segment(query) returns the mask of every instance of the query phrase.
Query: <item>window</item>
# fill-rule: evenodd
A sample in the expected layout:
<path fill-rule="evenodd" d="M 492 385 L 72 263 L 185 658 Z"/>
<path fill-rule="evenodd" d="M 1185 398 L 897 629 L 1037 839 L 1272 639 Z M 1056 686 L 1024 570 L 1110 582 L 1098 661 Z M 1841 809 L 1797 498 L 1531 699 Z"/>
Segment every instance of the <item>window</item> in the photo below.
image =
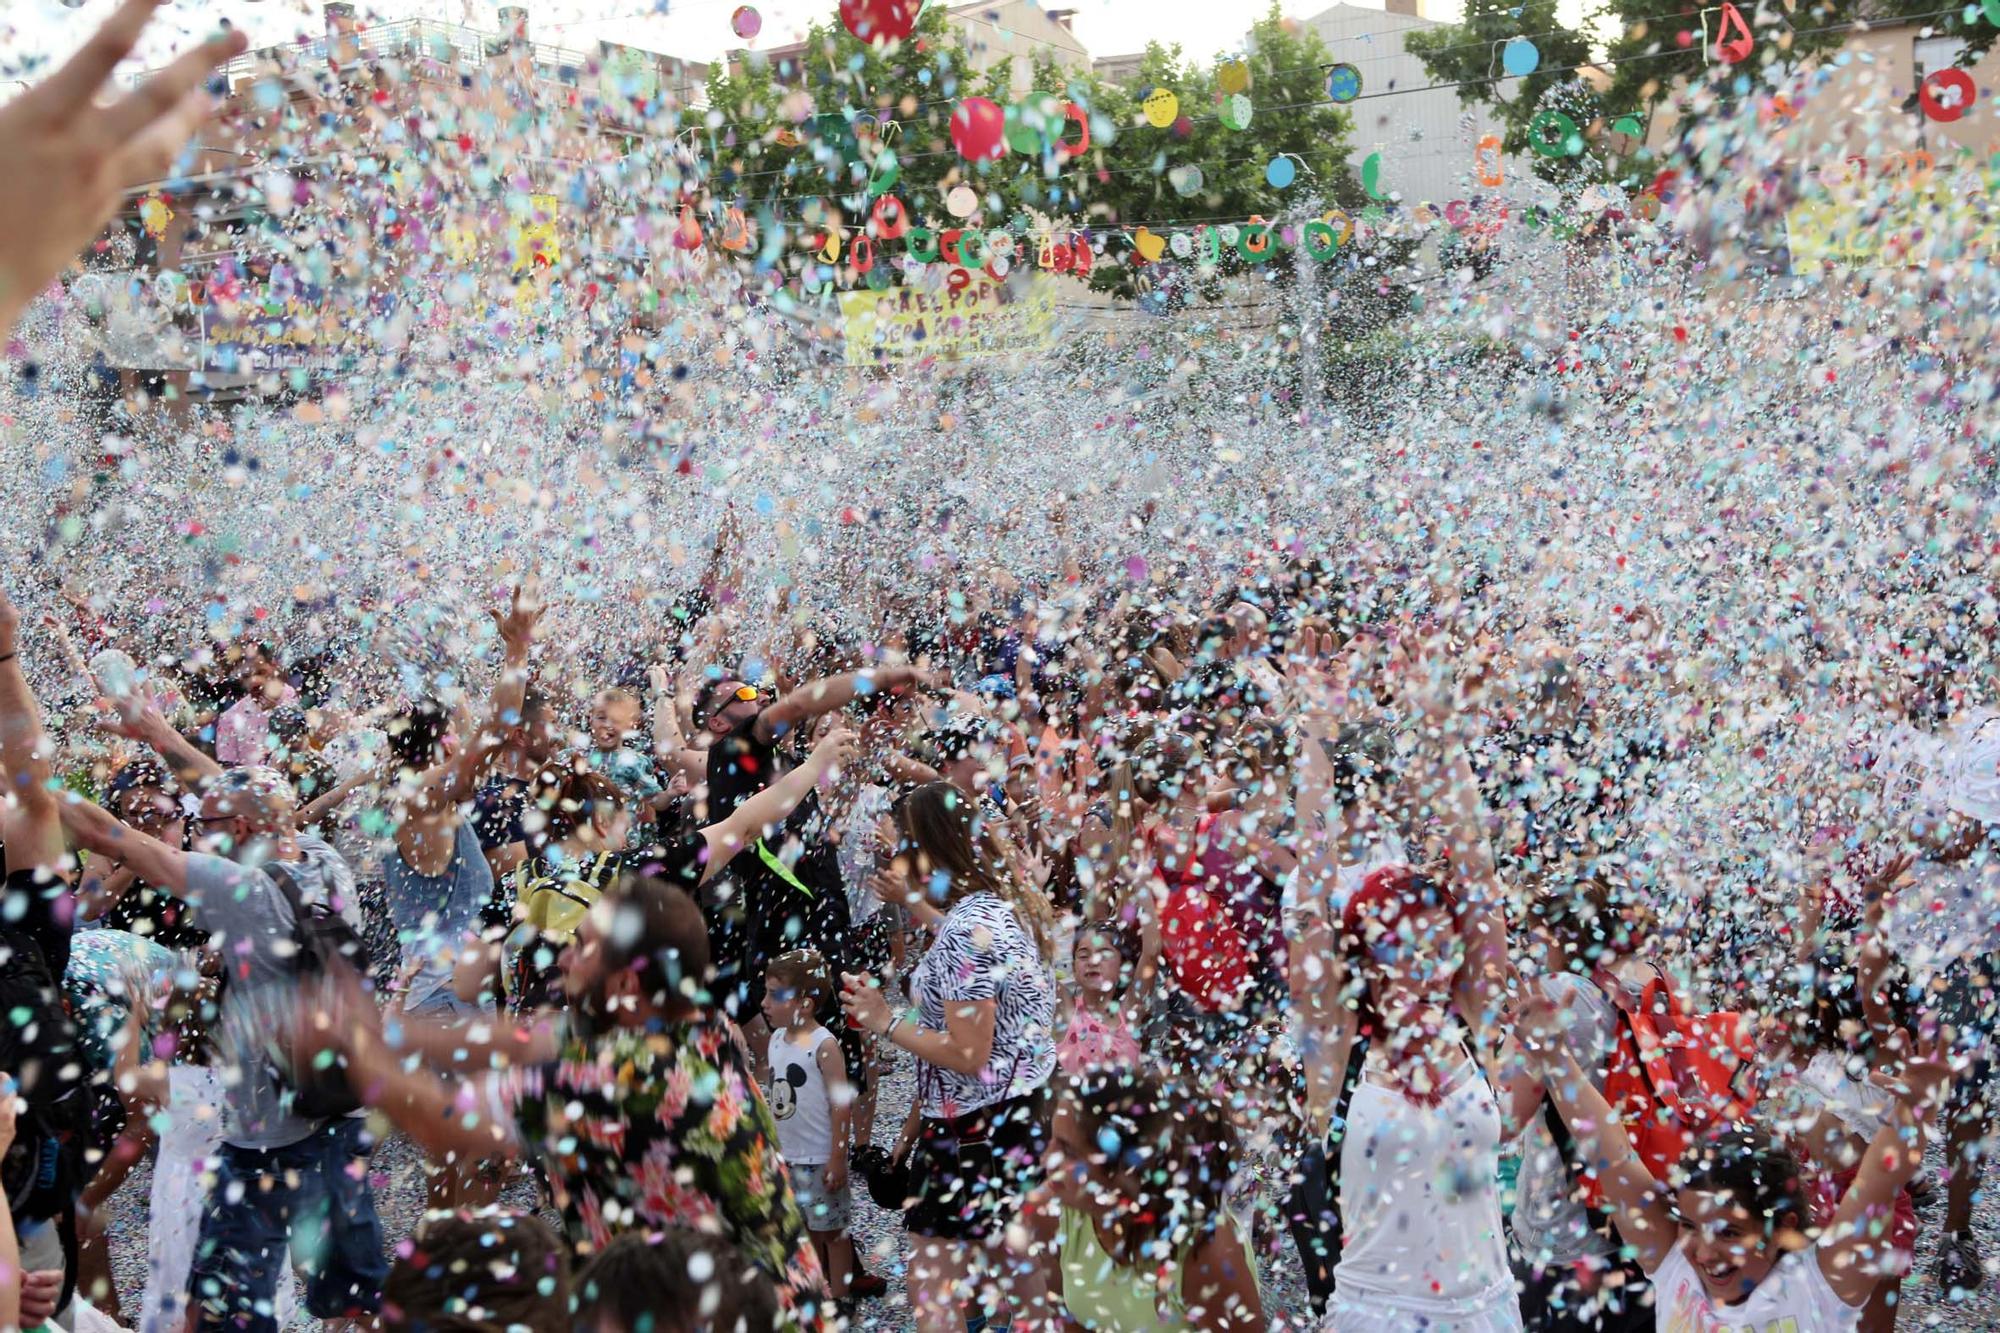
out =
<path fill-rule="evenodd" d="M 1919 74 L 1923 76 L 1955 65 L 1966 49 L 1966 43 L 1962 38 L 1946 36 L 1918 37 L 1914 42 L 1914 56 Z"/>

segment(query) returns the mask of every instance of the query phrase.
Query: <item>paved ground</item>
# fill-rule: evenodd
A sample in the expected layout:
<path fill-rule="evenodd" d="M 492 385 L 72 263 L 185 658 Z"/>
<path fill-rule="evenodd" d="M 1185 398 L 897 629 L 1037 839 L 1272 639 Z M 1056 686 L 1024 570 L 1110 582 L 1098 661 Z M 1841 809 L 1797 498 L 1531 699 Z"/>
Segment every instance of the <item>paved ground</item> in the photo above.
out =
<path fill-rule="evenodd" d="M 1898 1327 L 1962 1330 L 2000 1330 L 2000 1273 L 1969 1300 L 1953 1304 L 1932 1281 L 1942 1189 L 1935 1205 L 1924 1213 L 1916 1278 L 1907 1285 L 1907 1305 Z M 858 1188 L 855 1205 L 857 1243 L 867 1266 L 892 1280 L 890 1296 L 863 1305 L 862 1328 L 887 1332 L 911 1327 L 901 1293 L 903 1238 L 900 1215 L 879 1211 Z M 143 1163 L 111 1203 L 109 1223 L 114 1267 L 127 1319 L 135 1318 L 145 1273 L 145 1241 L 150 1175 Z M 374 1163 L 379 1206 L 390 1242 L 408 1235 L 422 1208 L 425 1187 L 417 1156 L 406 1141 L 393 1138 L 377 1152 Z M 1302 1279 L 1288 1240 L 1263 1266 L 1266 1301 L 1274 1330 L 1311 1327 Z M 913 1083 L 905 1069 L 886 1083 L 880 1099 L 879 1125 L 884 1126 L 884 1141 L 907 1108 Z M 1975 1220 L 1990 1263 L 2000 1268 L 2000 1234 L 1994 1190 L 1988 1189 L 1976 1201 Z M 525 1207 L 531 1199 L 525 1185 L 510 1188 L 506 1202 Z"/>

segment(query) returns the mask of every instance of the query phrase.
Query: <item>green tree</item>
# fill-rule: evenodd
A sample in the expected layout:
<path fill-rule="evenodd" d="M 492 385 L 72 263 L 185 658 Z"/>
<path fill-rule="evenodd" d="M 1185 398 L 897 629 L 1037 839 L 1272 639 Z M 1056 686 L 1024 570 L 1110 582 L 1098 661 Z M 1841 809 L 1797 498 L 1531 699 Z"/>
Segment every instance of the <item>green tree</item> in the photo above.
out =
<path fill-rule="evenodd" d="M 1693 0 L 1604 0 L 1573 26 L 1559 20 L 1555 0 L 1466 0 L 1463 21 L 1406 35 L 1406 49 L 1420 57 L 1434 82 L 1457 84 L 1461 101 L 1486 105 L 1504 124 L 1506 149 L 1533 159 L 1537 172 L 1558 185 L 1631 177 L 1636 167 L 1631 144 L 1617 130 L 1625 116 L 1644 122 L 1675 90 L 1710 76 L 1709 45 L 1720 37 L 1718 6 Z M 1937 34 L 1964 38 L 1969 61 L 1990 47 L 1997 30 L 1978 16 L 1978 8 L 1941 13 L 1934 0 L 1818 0 L 1788 13 L 1744 0 L 1736 5 L 1755 38 L 1747 63 L 1761 71 L 1769 61 L 1787 69 L 1841 46 L 1856 21 L 1920 18 Z M 1582 152 L 1549 156 L 1534 153 L 1530 137 L 1538 116 L 1552 110 L 1569 117 L 1578 128 Z M 1535 71 L 1518 80 L 1506 80 L 1502 54 L 1511 39 L 1531 40 L 1540 58 Z M 1590 65 L 1603 76 L 1601 88 L 1578 77 Z"/>
<path fill-rule="evenodd" d="M 1153 230 L 1278 218 L 1314 196 L 1326 206 L 1358 206 L 1365 199 L 1347 163 L 1352 117 L 1325 96 L 1323 68 L 1330 59 L 1316 32 L 1284 20 L 1275 4 L 1252 27 L 1243 54 L 1202 63 L 1187 59 L 1178 46 L 1148 45 L 1137 70 L 1120 89 L 1094 81 L 1084 92 L 1118 133 L 1078 186 L 1089 223 Z M 1247 76 L 1248 122 L 1241 120 L 1239 106 L 1226 106 L 1221 72 L 1234 59 Z M 1144 117 L 1144 98 L 1157 89 L 1174 94 L 1180 116 L 1167 128 L 1156 128 Z M 1129 268 L 1109 267 L 1094 276 L 1095 285 L 1128 293 L 1143 284 Z M 1292 159 L 1297 178 L 1285 190 L 1268 183 L 1267 168 L 1280 155 Z M 1209 278 L 1236 271 L 1245 262 L 1227 250 Z"/>
<path fill-rule="evenodd" d="M 962 226 L 1009 227 L 1025 239 L 1040 228 L 1170 226 L 1276 216 L 1307 195 L 1354 205 L 1362 198 L 1346 164 L 1350 118 L 1325 96 L 1320 69 L 1328 57 L 1316 34 L 1284 22 L 1275 4 L 1253 27 L 1244 56 L 1249 119 L 1224 104 L 1215 62 L 1192 62 L 1176 47 L 1149 46 L 1138 74 L 1123 87 L 1039 57 L 1030 69 L 1030 91 L 1008 110 L 1012 151 L 994 162 L 968 163 L 952 148 L 949 127 L 952 110 L 968 95 L 1009 103 L 1011 70 L 1005 63 L 974 73 L 961 37 L 940 5 L 925 10 L 911 39 L 891 52 L 859 42 L 836 22 L 814 26 L 798 55 L 777 63 L 754 54 L 712 70 L 708 89 L 713 125 L 698 128 L 711 202 L 740 208 L 765 229 L 763 257 L 801 253 L 791 241 L 834 222 L 858 229 L 875 201 L 870 185 L 894 176 L 893 191 L 926 226 L 960 225 L 945 212 L 946 196 L 955 185 L 971 185 L 980 205 Z M 1179 115 L 1166 129 L 1150 125 L 1141 108 L 1141 93 L 1158 88 L 1174 93 Z M 1267 184 L 1265 169 L 1280 154 L 1294 158 L 1299 178 L 1288 194 Z M 1073 158 L 1057 144 L 1075 144 L 1079 133 L 1061 111 L 1072 102 L 1089 123 L 1089 148 Z M 1132 290 L 1131 275 L 1112 263 L 1101 280 Z"/>
<path fill-rule="evenodd" d="M 1010 73 L 1004 63 L 984 72 L 973 72 L 964 44 L 940 5 L 922 13 L 911 37 L 892 52 L 861 42 L 835 21 L 813 26 L 798 53 L 776 62 L 757 52 L 714 67 L 707 87 L 715 125 L 700 126 L 701 158 L 711 166 L 706 188 L 714 209 L 738 208 L 761 229 L 759 254 L 773 260 L 802 238 L 836 224 L 857 235 L 880 196 L 895 195 L 915 220 L 950 225 L 943 204 L 949 189 L 966 183 L 979 194 L 980 206 L 964 226 L 1003 226 L 1020 210 L 1007 162 L 969 164 L 952 148 L 949 119 L 961 99 L 980 94 L 1004 102 Z M 877 269 L 886 280 L 891 271 L 881 256 L 901 251 L 896 245 L 878 247 Z"/>

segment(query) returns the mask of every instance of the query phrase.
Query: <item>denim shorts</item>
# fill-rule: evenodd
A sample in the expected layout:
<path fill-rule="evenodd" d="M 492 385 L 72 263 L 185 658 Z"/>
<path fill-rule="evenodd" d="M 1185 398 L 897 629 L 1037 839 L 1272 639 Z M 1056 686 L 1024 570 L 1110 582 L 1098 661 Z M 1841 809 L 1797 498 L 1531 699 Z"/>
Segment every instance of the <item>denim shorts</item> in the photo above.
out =
<path fill-rule="evenodd" d="M 849 1224 L 851 1187 L 846 1185 L 838 1192 L 830 1192 L 825 1185 L 826 1165 L 789 1164 L 788 1169 L 793 1192 L 809 1231 L 819 1233 L 842 1232 Z"/>
<path fill-rule="evenodd" d="M 202 1222 L 189 1284 L 199 1330 L 236 1330 L 242 1333 L 276 1333 L 275 1296 L 282 1264 L 294 1264 L 305 1278 L 304 1307 L 320 1320 L 374 1314 L 388 1270 L 383 1236 L 368 1175 L 368 1156 L 373 1146 L 361 1119 L 345 1117 L 329 1123 L 298 1143 L 261 1151 L 224 1144 Z"/>

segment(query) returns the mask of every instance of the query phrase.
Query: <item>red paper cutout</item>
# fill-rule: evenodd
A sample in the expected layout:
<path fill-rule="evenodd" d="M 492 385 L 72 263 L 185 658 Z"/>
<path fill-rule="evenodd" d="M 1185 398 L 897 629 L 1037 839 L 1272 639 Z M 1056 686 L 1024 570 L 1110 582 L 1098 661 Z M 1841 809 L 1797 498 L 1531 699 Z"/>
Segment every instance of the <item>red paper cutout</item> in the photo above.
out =
<path fill-rule="evenodd" d="M 1948 123 L 1961 119 L 1977 101 L 1977 88 L 1969 74 L 1963 69 L 1952 67 L 1931 72 L 1923 81 L 1918 90 L 1918 101 L 1927 118 L 1935 122 Z M 1940 95 L 1947 90 L 1957 93 L 1955 102 L 1948 102 Z"/>
<path fill-rule="evenodd" d="M 1754 36 L 1745 20 L 1734 4 L 1725 2 L 1721 8 L 1720 29 L 1715 49 L 1718 58 L 1727 65 L 1739 63 L 1750 55 L 1754 47 Z"/>

